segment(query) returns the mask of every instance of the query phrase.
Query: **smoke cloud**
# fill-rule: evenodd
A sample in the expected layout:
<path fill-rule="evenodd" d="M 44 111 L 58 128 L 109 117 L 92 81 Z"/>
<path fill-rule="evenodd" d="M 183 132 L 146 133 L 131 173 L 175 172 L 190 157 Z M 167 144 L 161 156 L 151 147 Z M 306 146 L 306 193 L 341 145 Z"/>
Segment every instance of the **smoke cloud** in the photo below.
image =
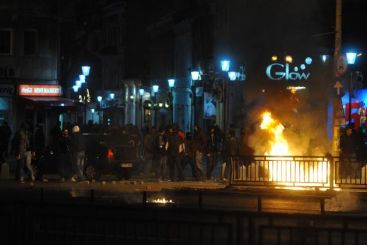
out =
<path fill-rule="evenodd" d="M 330 142 L 327 136 L 327 115 L 326 110 L 327 106 L 319 100 L 314 99 L 314 95 L 311 96 L 309 91 L 304 90 L 293 93 L 285 89 L 271 88 L 269 89 L 261 89 L 259 94 L 259 92 L 246 95 L 249 101 L 247 110 L 248 116 L 245 121 L 245 127 L 250 128 L 248 138 L 248 145 L 254 149 L 256 155 L 263 155 L 269 151 L 269 142 L 271 135 L 260 128 L 261 118 L 261 114 L 265 111 L 269 111 L 272 115 L 272 117 L 284 126 L 283 134 L 288 143 L 290 151 L 292 155 L 302 156 L 306 155 L 311 156 L 322 156 L 329 152 L 330 146 Z M 312 101 L 317 101 L 320 103 L 312 103 Z"/>

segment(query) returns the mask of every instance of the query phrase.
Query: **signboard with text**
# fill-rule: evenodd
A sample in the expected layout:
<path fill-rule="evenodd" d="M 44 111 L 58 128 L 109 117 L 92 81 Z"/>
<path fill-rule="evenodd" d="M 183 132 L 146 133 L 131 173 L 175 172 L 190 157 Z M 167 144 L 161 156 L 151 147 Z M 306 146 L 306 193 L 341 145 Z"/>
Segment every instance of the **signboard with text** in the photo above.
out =
<path fill-rule="evenodd" d="M 310 57 L 306 57 L 303 63 L 298 66 L 287 63 L 283 64 L 279 63 L 273 63 L 266 67 L 266 74 L 269 79 L 274 80 L 279 80 L 300 81 L 307 81 L 310 76 L 310 72 L 307 71 L 308 65 L 309 67 L 312 63 L 312 58 Z"/>
<path fill-rule="evenodd" d="M 22 84 L 24 85 L 19 85 L 19 90 L 18 88 L 19 96 L 34 96 L 41 97 L 46 96 L 50 97 L 61 96 L 62 90 L 60 85 L 30 85 Z"/>
<path fill-rule="evenodd" d="M 0 85 L 0 97 L 8 97 L 13 96 L 14 92 L 14 87 L 13 85 L 1 84 Z"/>

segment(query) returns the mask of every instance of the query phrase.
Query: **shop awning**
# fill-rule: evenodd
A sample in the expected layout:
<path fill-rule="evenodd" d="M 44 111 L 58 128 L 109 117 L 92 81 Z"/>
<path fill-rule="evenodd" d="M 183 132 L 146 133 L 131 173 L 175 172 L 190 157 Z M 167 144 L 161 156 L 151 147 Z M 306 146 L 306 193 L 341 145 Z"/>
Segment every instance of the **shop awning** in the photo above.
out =
<path fill-rule="evenodd" d="M 66 98 L 58 97 L 28 97 L 26 96 L 21 98 L 25 98 L 24 99 L 40 105 L 52 107 L 73 107 L 77 104 L 74 101 L 74 100 Z"/>

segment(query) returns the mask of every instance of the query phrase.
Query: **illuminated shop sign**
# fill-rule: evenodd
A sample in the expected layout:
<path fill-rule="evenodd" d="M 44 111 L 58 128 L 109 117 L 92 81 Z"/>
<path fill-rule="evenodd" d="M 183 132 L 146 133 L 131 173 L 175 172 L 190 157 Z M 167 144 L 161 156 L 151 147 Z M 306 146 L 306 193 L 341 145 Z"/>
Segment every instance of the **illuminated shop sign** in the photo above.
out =
<path fill-rule="evenodd" d="M 60 85 L 19 85 L 19 95 L 22 96 L 61 96 L 61 92 L 62 90 Z"/>
<path fill-rule="evenodd" d="M 310 77 L 310 73 L 306 71 L 307 65 L 311 65 L 312 61 L 311 57 L 307 57 L 304 64 L 302 64 L 298 67 L 299 66 L 290 67 L 292 66 L 288 63 L 284 64 L 278 63 L 274 63 L 270 65 L 266 68 L 266 74 L 269 79 L 274 80 L 306 80 Z"/>

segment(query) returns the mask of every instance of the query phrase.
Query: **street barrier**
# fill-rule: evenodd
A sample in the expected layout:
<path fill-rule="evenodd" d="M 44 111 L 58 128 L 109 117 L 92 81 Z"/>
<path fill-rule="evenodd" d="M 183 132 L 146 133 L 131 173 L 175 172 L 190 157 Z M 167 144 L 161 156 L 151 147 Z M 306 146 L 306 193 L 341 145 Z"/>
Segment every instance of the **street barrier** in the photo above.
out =
<path fill-rule="evenodd" d="M 354 157 L 308 156 L 233 156 L 231 159 L 231 165 L 230 186 L 273 186 L 297 188 L 298 187 L 310 187 L 331 189 L 338 188 L 365 188 L 367 183 L 367 166 L 365 162 Z"/>

